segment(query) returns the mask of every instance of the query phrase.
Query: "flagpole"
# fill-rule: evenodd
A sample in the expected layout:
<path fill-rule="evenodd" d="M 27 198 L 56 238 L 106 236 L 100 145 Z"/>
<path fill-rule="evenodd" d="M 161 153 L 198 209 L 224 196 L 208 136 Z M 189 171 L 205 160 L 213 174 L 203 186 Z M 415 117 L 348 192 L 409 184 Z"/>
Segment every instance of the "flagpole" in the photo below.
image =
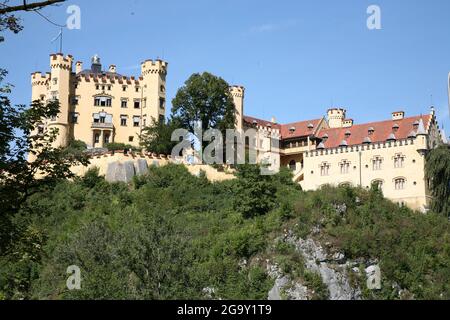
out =
<path fill-rule="evenodd" d="M 60 32 L 60 51 L 58 52 L 62 53 L 63 47 L 62 48 L 63 44 L 63 30 L 61 27 Z"/>

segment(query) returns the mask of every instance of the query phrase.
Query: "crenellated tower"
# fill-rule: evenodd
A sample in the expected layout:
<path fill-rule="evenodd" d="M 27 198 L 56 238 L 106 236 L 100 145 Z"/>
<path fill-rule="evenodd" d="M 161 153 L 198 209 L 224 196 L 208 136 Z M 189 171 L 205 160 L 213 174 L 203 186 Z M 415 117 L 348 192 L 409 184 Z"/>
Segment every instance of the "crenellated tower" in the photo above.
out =
<path fill-rule="evenodd" d="M 156 120 L 164 119 L 166 111 L 166 80 L 168 64 L 167 62 L 158 59 L 156 60 L 147 60 L 141 63 L 141 76 L 140 80 L 143 100 L 143 113 L 144 117 L 147 116 L 147 123 L 148 125 L 153 117 Z"/>
<path fill-rule="evenodd" d="M 59 114 L 54 118 L 49 120 L 48 125 L 48 129 L 54 128 L 58 129 L 58 135 L 56 141 L 54 142 L 54 146 L 59 147 L 67 146 L 69 138 L 69 103 L 70 91 L 73 57 L 68 54 L 65 58 L 63 54 L 59 53 L 50 55 L 50 65 L 51 69 L 49 82 L 48 95 L 48 99 L 59 100 L 60 108 Z"/>
<path fill-rule="evenodd" d="M 243 129 L 244 106 L 245 87 L 241 86 L 240 86 L 235 85 L 230 87 L 230 92 L 233 98 L 235 109 L 236 120 L 235 127 L 238 131 L 242 131 Z"/>
<path fill-rule="evenodd" d="M 344 124 L 344 121 L 346 117 L 346 110 L 342 108 L 331 108 L 327 111 L 328 119 L 328 124 L 330 128 L 342 128 Z"/>

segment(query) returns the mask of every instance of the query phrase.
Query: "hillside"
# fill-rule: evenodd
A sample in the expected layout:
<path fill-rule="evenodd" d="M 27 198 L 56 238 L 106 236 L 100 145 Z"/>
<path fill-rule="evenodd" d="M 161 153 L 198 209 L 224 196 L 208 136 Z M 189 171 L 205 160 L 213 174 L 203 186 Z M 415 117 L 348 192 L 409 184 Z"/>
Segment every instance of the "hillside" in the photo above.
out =
<path fill-rule="evenodd" d="M 448 219 L 432 213 L 425 215 L 398 206 L 384 199 L 379 191 L 329 187 L 313 192 L 304 192 L 291 182 L 290 172 L 284 171 L 273 177 L 259 176 L 258 168 L 253 166 L 240 167 L 236 180 L 212 183 L 203 176 L 194 177 L 183 166 L 169 165 L 161 168 L 152 167 L 147 175 L 134 179 L 132 184 L 108 183 L 92 169 L 82 180 L 59 182 L 56 187 L 43 190 L 32 196 L 14 219 L 16 230 L 13 246 L 0 256 L 0 299 L 209 299 L 265 299 L 269 298 L 299 299 L 450 299 L 450 225 Z M 375 265 L 381 267 L 381 290 L 367 290 L 364 269 Z M 66 268 L 75 264 L 81 268 L 81 290 L 68 291 L 66 287 Z"/>

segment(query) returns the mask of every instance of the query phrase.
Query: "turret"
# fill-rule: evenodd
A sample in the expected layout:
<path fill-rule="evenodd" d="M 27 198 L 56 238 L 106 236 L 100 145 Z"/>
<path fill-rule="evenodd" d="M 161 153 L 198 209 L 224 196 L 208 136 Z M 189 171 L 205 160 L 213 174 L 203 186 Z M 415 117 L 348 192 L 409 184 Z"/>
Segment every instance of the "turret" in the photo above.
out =
<path fill-rule="evenodd" d="M 428 150 L 428 138 L 426 130 L 422 119 L 419 120 L 419 125 L 416 134 L 416 140 L 417 150 L 422 153 L 423 153 Z"/>
<path fill-rule="evenodd" d="M 242 86 L 231 86 L 230 88 L 230 92 L 233 98 L 233 100 L 235 107 L 235 116 L 236 120 L 235 124 L 236 130 L 241 131 L 242 131 L 243 127 L 244 108 L 244 104 L 245 88 Z"/>
<path fill-rule="evenodd" d="M 160 60 L 147 60 L 141 63 L 141 74 L 140 89 L 145 102 L 146 109 L 144 109 L 148 119 L 153 118 L 158 120 L 165 116 L 166 106 L 166 79 L 168 64 L 167 62 Z"/>
<path fill-rule="evenodd" d="M 328 124 L 330 128 L 342 128 L 344 124 L 344 120 L 346 117 L 346 110 L 342 108 L 332 108 L 327 111 L 328 116 Z"/>

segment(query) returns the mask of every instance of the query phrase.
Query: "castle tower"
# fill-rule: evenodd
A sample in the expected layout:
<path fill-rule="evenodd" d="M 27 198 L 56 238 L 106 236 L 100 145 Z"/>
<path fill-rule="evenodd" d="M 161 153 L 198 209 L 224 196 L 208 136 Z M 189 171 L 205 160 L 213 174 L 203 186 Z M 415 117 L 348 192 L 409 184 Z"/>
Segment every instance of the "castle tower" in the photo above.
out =
<path fill-rule="evenodd" d="M 346 117 L 346 110 L 342 108 L 332 108 L 327 111 L 328 116 L 328 124 L 330 128 L 342 128 L 344 124 L 344 121 Z"/>
<path fill-rule="evenodd" d="M 159 59 L 157 60 L 146 60 L 141 65 L 141 70 L 140 87 L 143 99 L 143 115 L 148 119 L 147 124 L 150 124 L 152 118 L 157 121 L 165 118 L 166 104 L 166 80 L 168 63 Z"/>
<path fill-rule="evenodd" d="M 70 86 L 73 58 L 69 55 L 65 57 L 60 53 L 50 55 L 50 65 L 51 69 L 49 82 L 48 99 L 55 99 L 59 100 L 60 106 L 60 113 L 54 119 L 49 119 L 48 128 L 49 130 L 53 128 L 58 129 L 58 135 L 54 145 L 56 147 L 63 147 L 67 146 L 69 138 L 69 108 Z"/>
<path fill-rule="evenodd" d="M 235 127 L 238 131 L 242 131 L 243 129 L 244 106 L 245 87 L 241 86 L 231 86 L 230 88 L 230 92 L 233 98 L 236 114 L 236 122 Z"/>

